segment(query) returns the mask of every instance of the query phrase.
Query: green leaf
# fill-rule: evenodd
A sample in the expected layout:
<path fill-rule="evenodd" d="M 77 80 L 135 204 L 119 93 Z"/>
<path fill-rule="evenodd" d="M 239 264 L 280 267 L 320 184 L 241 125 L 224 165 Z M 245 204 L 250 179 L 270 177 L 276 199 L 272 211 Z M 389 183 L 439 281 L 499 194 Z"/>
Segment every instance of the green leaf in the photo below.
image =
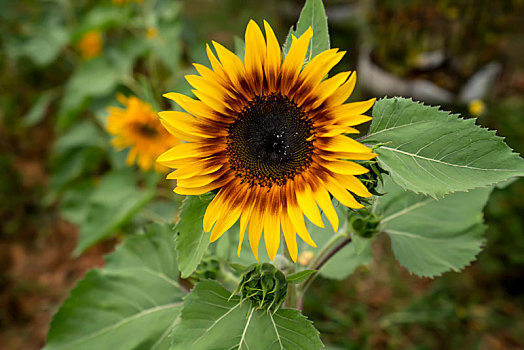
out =
<path fill-rule="evenodd" d="M 33 36 L 23 43 L 19 49 L 20 53 L 28 57 L 37 65 L 43 67 L 52 63 L 59 56 L 62 49 L 69 41 L 70 35 L 66 27 L 56 23 L 48 23 L 31 28 Z"/>
<path fill-rule="evenodd" d="M 125 25 L 129 21 L 132 10 L 131 7 L 126 6 L 126 7 L 115 6 L 111 4 L 100 4 L 94 7 L 86 13 L 81 16 L 81 21 L 76 28 L 73 37 L 74 42 L 79 39 L 85 34 L 90 31 L 95 30 L 103 31 L 108 29 Z"/>
<path fill-rule="evenodd" d="M 107 264 L 103 269 L 90 270 L 71 292 L 70 296 L 62 305 L 54 317 L 48 335 L 45 350 L 72 349 L 78 350 L 107 349 L 149 349 L 154 350 L 169 349 L 171 331 L 180 314 L 183 292 L 178 283 L 178 274 L 170 230 L 165 226 L 153 225 L 145 235 L 137 235 L 129 237 L 110 255 L 106 258 Z"/>
<path fill-rule="evenodd" d="M 37 100 L 29 112 L 22 117 L 23 121 L 23 125 L 26 127 L 31 127 L 41 122 L 45 116 L 45 113 L 53 100 L 56 96 L 56 92 L 49 90 L 50 91 L 43 92 Z"/>
<path fill-rule="evenodd" d="M 181 35 L 182 27 L 177 23 L 169 22 L 158 26 L 158 34 L 156 38 L 150 40 L 152 49 L 165 66 L 174 73 L 179 73 L 180 69 L 180 60 L 183 49 L 181 43 Z"/>
<path fill-rule="evenodd" d="M 303 270 L 290 275 L 286 276 L 286 281 L 289 283 L 301 283 L 301 282 L 306 280 L 309 276 L 318 271 L 315 270 Z"/>
<path fill-rule="evenodd" d="M 105 150 L 108 144 L 107 139 L 100 129 L 92 121 L 86 120 L 76 124 L 65 132 L 54 144 L 51 154 L 52 174 L 50 185 L 53 192 L 62 191 L 65 187 L 84 174 L 97 169 L 101 161 L 106 157 Z"/>
<path fill-rule="evenodd" d="M 245 43 L 243 39 L 237 36 L 234 36 L 234 40 L 235 54 L 243 61 L 244 61 L 245 51 Z"/>
<path fill-rule="evenodd" d="M 80 233 L 78 242 L 73 254 L 78 255 L 85 251 L 89 247 L 112 234 L 115 230 L 126 222 L 139 210 L 147 203 L 153 199 L 155 193 L 154 189 L 138 189 L 136 175 L 132 169 L 124 169 L 111 172 L 104 176 L 99 185 L 89 199 L 89 209 L 84 220 L 80 225 Z"/>
<path fill-rule="evenodd" d="M 60 201 L 60 213 L 63 218 L 77 225 L 81 225 L 85 220 L 89 211 L 90 205 L 89 200 L 96 188 L 92 179 L 88 179 L 76 184 L 75 186 L 64 193 Z"/>
<path fill-rule="evenodd" d="M 101 148 L 105 147 L 106 138 L 100 129 L 90 120 L 85 120 L 76 124 L 65 132 L 55 143 L 53 146 L 53 154 L 64 154 L 76 148 L 89 147 L 97 147 Z"/>
<path fill-rule="evenodd" d="M 320 270 L 320 275 L 326 278 L 338 280 L 343 280 L 349 276 L 359 267 L 364 265 L 365 266 L 370 264 L 372 260 L 372 252 L 371 247 L 372 239 L 364 238 L 354 235 L 352 238 L 352 242 L 350 243 L 334 255 Z"/>
<path fill-rule="evenodd" d="M 120 70 L 117 68 L 118 64 L 113 64 L 103 55 L 82 63 L 75 72 L 66 85 L 64 96 L 60 104 L 58 115 L 57 126 L 61 131 L 72 125 L 76 117 L 85 105 L 88 98 L 101 97 L 105 96 L 113 92 L 117 85 L 121 80 Z"/>
<path fill-rule="evenodd" d="M 201 260 L 209 245 L 209 234 L 204 232 L 203 225 L 203 217 L 207 208 L 213 197 L 206 194 L 206 196 L 187 196 L 183 202 L 179 220 L 175 227 L 176 237 L 176 242 L 177 258 L 181 273 L 182 278 L 186 278 L 194 272 Z"/>
<path fill-rule="evenodd" d="M 171 350 L 183 350 L 190 349 L 194 350 L 215 349 L 243 349 L 259 350 L 279 349 L 296 350 L 318 349 L 323 346 L 317 331 L 312 325 L 298 310 L 290 309 L 280 309 L 274 314 L 251 308 L 249 302 L 245 301 L 241 303 L 238 296 L 231 297 L 231 293 L 214 281 L 201 281 L 185 299 L 180 322 L 175 328 L 173 335 L 174 342 Z"/>
<path fill-rule="evenodd" d="M 387 143 L 376 150 L 380 165 L 391 173 L 393 180 L 403 188 L 433 196 L 442 196 L 453 191 L 464 191 L 477 187 L 489 185 L 516 176 L 524 176 L 524 161 L 506 145 L 501 137 L 496 136 L 494 132 L 477 126 L 474 119 L 462 119 L 447 112 L 402 98 L 380 99 L 373 108 L 373 120 L 369 134 L 365 139 L 366 143 L 374 144 Z"/>
<path fill-rule="evenodd" d="M 407 191 L 394 184 L 390 179 L 386 177 L 384 190 L 387 194 L 378 198 L 376 204 L 376 211 L 383 214 L 382 225 L 384 225 L 383 231 L 390 237 L 395 255 L 400 264 L 407 268 L 410 272 L 420 276 L 432 277 L 451 270 L 459 271 L 473 261 L 481 250 L 484 240 L 482 236 L 485 228 L 483 224 L 482 210 L 491 192 L 492 188 L 480 188 L 466 192 L 458 192 L 438 199 Z"/>
<path fill-rule="evenodd" d="M 305 6 L 302 10 L 295 29 L 291 28 L 289 32 L 283 49 L 285 55 L 289 51 L 292 41 L 292 35 L 298 37 L 304 33 L 309 27 L 312 27 L 313 35 L 306 58 L 307 61 L 321 52 L 330 49 L 330 42 L 327 17 L 325 11 L 322 0 L 306 0 Z"/>

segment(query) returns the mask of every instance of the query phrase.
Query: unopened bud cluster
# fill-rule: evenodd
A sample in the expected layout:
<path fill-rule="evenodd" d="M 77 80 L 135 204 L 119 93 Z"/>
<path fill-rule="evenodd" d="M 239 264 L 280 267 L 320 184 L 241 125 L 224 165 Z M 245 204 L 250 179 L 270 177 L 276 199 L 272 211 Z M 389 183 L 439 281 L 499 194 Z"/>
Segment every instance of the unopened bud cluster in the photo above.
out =
<path fill-rule="evenodd" d="M 283 273 L 273 265 L 269 263 L 255 264 L 248 267 L 242 276 L 242 279 L 238 287 L 236 292 L 240 292 L 242 299 L 248 299 L 254 307 L 268 311 L 275 312 L 285 300 L 287 289 L 287 284 L 286 279 Z"/>
<path fill-rule="evenodd" d="M 383 182 L 382 174 L 389 174 L 387 171 L 381 168 L 376 160 L 372 160 L 359 163 L 370 171 L 358 176 L 358 177 L 370 192 L 374 195 L 380 196 L 384 194 L 377 191 L 378 184 Z"/>
<path fill-rule="evenodd" d="M 362 237 L 366 238 L 370 238 L 379 232 L 378 228 L 380 223 L 380 217 L 376 214 L 372 212 L 367 208 L 363 208 L 353 212 L 349 218 L 349 221 L 352 227 L 354 233 Z"/>

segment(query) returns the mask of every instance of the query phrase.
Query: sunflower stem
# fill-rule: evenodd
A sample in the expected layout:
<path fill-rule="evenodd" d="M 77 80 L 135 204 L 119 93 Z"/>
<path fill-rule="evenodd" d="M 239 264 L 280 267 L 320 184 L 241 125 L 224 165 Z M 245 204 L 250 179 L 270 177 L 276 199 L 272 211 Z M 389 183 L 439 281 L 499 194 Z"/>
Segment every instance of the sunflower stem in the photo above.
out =
<path fill-rule="evenodd" d="M 321 268 L 337 253 L 344 247 L 352 242 L 352 237 L 348 234 L 346 235 L 337 235 L 332 238 L 325 246 L 321 252 L 314 261 L 310 265 L 316 272 L 309 276 L 299 287 L 298 293 L 299 297 L 296 305 L 297 309 L 302 310 L 304 297 L 307 290 L 318 275 Z M 343 240 L 335 246 L 334 245 L 341 237 Z M 334 246 L 333 250 L 331 248 Z"/>
<path fill-rule="evenodd" d="M 294 283 L 289 283 L 287 287 L 287 293 L 285 303 L 286 308 L 297 308 L 298 296 L 297 287 Z M 292 274 L 296 272 L 296 265 L 293 261 L 286 245 L 284 245 L 284 256 L 288 259 L 290 263 L 286 270 L 286 275 Z"/>

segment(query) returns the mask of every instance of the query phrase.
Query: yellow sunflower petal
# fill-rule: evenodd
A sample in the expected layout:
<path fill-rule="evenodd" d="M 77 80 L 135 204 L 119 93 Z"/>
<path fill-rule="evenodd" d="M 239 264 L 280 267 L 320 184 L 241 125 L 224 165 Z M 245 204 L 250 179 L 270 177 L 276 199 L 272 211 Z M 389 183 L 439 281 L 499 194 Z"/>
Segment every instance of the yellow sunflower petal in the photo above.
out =
<path fill-rule="evenodd" d="M 216 99 L 220 100 L 224 99 L 224 97 L 228 95 L 228 91 L 221 85 L 215 80 L 207 79 L 197 75 L 186 75 L 185 78 L 190 85 L 197 90 L 204 91 L 209 94 L 214 96 Z"/>
<path fill-rule="evenodd" d="M 256 260 L 258 261 L 259 251 L 259 243 L 261 238 L 264 225 L 265 209 L 264 200 L 266 196 L 265 194 L 261 194 L 262 198 L 257 201 L 256 205 L 253 210 L 248 226 L 248 233 L 250 246 Z"/>
<path fill-rule="evenodd" d="M 210 238 L 210 242 L 214 242 L 227 230 L 238 220 L 243 209 L 243 205 L 245 202 L 245 196 L 242 196 L 239 194 L 232 199 L 227 199 L 223 201 L 224 205 L 219 208 L 218 218 L 212 231 Z"/>
<path fill-rule="evenodd" d="M 240 234 L 238 248 L 237 253 L 239 257 L 240 255 L 241 249 L 245 232 L 248 224 L 250 220 L 252 213 L 256 203 L 256 199 L 258 196 L 258 191 L 259 190 L 255 189 L 251 192 L 251 196 L 246 199 L 246 203 L 245 208 L 241 215 L 240 224 Z"/>
<path fill-rule="evenodd" d="M 347 175 L 359 175 L 367 173 L 369 170 L 361 165 L 351 161 L 330 160 L 330 161 L 321 164 L 329 170 L 335 173 Z"/>
<path fill-rule="evenodd" d="M 204 157 L 225 149 L 225 145 L 218 145 L 217 147 L 213 147 L 205 146 L 199 143 L 184 143 L 173 147 L 159 156 L 156 162 L 164 163 L 168 166 L 167 162 L 169 161 L 192 157 Z"/>
<path fill-rule="evenodd" d="M 372 99 L 365 101 L 349 103 L 334 107 L 330 108 L 329 112 L 334 115 L 335 119 L 356 115 L 360 115 L 366 112 L 372 107 L 376 100 L 376 98 L 372 98 Z"/>
<path fill-rule="evenodd" d="M 205 186 L 209 184 L 213 181 L 217 179 L 228 170 L 226 166 L 218 171 L 210 174 L 195 176 L 189 178 L 181 179 L 177 179 L 177 185 L 186 188 L 192 188 L 201 187 Z"/>
<path fill-rule="evenodd" d="M 305 225 L 304 216 L 298 204 L 288 204 L 287 208 L 289 217 L 297 233 L 302 240 L 309 245 L 313 247 L 317 247 L 310 235 Z"/>
<path fill-rule="evenodd" d="M 352 126 L 359 125 L 368 121 L 372 120 L 372 117 L 365 115 L 349 115 L 351 116 L 346 116 L 338 118 L 335 122 L 337 125 L 346 126 Z"/>
<path fill-rule="evenodd" d="M 187 113 L 176 111 L 165 111 L 159 112 L 159 116 L 172 127 L 177 129 L 181 132 L 203 138 L 214 138 L 218 136 L 227 136 L 227 130 L 218 128 L 213 124 L 205 120 L 199 120 Z"/>
<path fill-rule="evenodd" d="M 219 84 L 223 86 L 227 86 L 227 82 L 223 75 L 219 74 L 211 69 L 201 64 L 195 63 L 193 63 L 193 65 L 202 78 L 205 79 L 209 81 L 213 81 L 217 84 Z"/>
<path fill-rule="evenodd" d="M 268 81 L 269 89 L 270 91 L 274 91 L 276 87 L 276 81 L 280 67 L 281 63 L 281 51 L 280 46 L 276 37 L 271 27 L 268 22 L 264 21 L 264 27 L 267 41 L 266 62 L 265 69 L 266 67 L 266 77 Z"/>
<path fill-rule="evenodd" d="M 331 152 L 331 154 L 329 155 L 321 155 L 322 158 L 327 159 L 336 159 L 357 160 L 369 160 L 374 158 L 378 155 L 376 153 L 368 152 Z"/>
<path fill-rule="evenodd" d="M 174 101 L 187 112 L 192 115 L 199 118 L 204 118 L 212 120 L 216 122 L 226 122 L 229 120 L 220 115 L 214 110 L 201 101 L 195 100 L 182 94 L 178 93 L 167 93 L 162 96 L 170 99 Z"/>
<path fill-rule="evenodd" d="M 314 109 L 320 106 L 327 98 L 333 94 L 333 92 L 347 80 L 351 72 L 342 72 L 320 83 L 320 86 L 318 87 L 319 95 L 317 95 L 317 101 L 313 103 L 312 108 Z"/>
<path fill-rule="evenodd" d="M 282 230 L 288 251 L 294 263 L 297 261 L 298 251 L 296 237 L 296 232 L 291 222 L 287 213 L 287 212 L 282 214 L 281 219 Z"/>
<path fill-rule="evenodd" d="M 322 139 L 325 144 L 322 148 L 325 150 L 333 152 L 353 152 L 358 153 L 363 152 L 371 152 L 371 149 L 355 140 L 346 136 L 340 135 L 325 139 Z"/>
<path fill-rule="evenodd" d="M 335 180 L 331 178 L 331 180 L 324 182 L 328 190 L 339 202 L 347 207 L 357 209 L 365 207 L 357 201 L 355 199 L 352 195 Z"/>
<path fill-rule="evenodd" d="M 298 75 L 303 65 L 304 60 L 306 56 L 308 47 L 310 43 L 313 33 L 313 32 L 310 26 L 303 35 L 298 39 L 293 38 L 292 43 L 282 65 L 282 77 L 283 82 L 282 91 L 283 93 L 287 94 L 292 83 Z"/>
<path fill-rule="evenodd" d="M 190 142 L 197 142 L 202 140 L 202 137 L 184 132 L 172 126 L 172 124 L 168 123 L 164 120 L 160 120 L 160 122 L 169 133 L 175 137 L 176 137 L 182 140 Z"/>
<path fill-rule="evenodd" d="M 327 100 L 330 105 L 335 106 L 343 104 L 349 97 L 352 93 L 356 84 L 356 79 L 357 75 L 356 72 L 352 72 L 351 76 L 349 77 L 347 81 L 338 88 L 329 96 Z"/>
<path fill-rule="evenodd" d="M 372 195 L 363 183 L 358 179 L 354 176 L 350 175 L 335 174 L 335 179 L 344 187 L 350 191 L 361 197 L 371 197 Z"/>
<path fill-rule="evenodd" d="M 224 100 L 219 99 L 210 92 L 201 90 L 192 90 L 193 94 L 202 102 L 213 110 L 218 112 L 221 114 L 225 114 L 227 115 L 232 114 L 229 109 L 230 106 L 226 104 Z"/>
<path fill-rule="evenodd" d="M 318 187 L 314 193 L 315 198 L 318 204 L 328 219 L 335 233 L 338 231 L 339 219 L 337 214 L 334 208 L 330 197 L 327 191 L 322 187 Z"/>
<path fill-rule="evenodd" d="M 305 181 L 300 188 L 297 188 L 296 195 L 298 203 L 300 207 L 308 219 L 314 224 L 320 227 L 325 227 L 323 222 L 319 211 L 312 192 L 310 187 Z"/>
<path fill-rule="evenodd" d="M 213 199 L 208 206 L 204 214 L 203 221 L 203 228 L 205 232 L 209 232 L 218 218 L 219 214 L 221 208 L 225 205 L 223 201 L 225 194 L 229 190 L 225 188 L 222 188 Z"/>
<path fill-rule="evenodd" d="M 216 163 L 214 164 L 210 162 L 202 161 L 192 162 L 186 165 L 180 167 L 176 170 L 167 175 L 167 179 L 184 179 L 192 177 L 196 175 L 203 175 L 207 174 L 212 173 L 220 169 L 224 164 Z"/>
<path fill-rule="evenodd" d="M 280 217 L 281 213 L 280 192 L 279 188 L 274 187 L 270 190 L 269 197 L 269 204 L 264 221 L 264 238 L 266 247 L 270 260 L 274 259 L 278 251 L 280 243 Z"/>
<path fill-rule="evenodd" d="M 218 75 L 224 80 L 227 80 L 227 76 L 222 65 L 215 56 L 212 51 L 209 45 L 207 43 L 206 46 L 206 52 L 210 61 L 213 71 Z"/>
<path fill-rule="evenodd" d="M 214 41 L 213 40 L 213 45 L 217 53 L 218 57 L 224 68 L 224 70 L 233 83 L 237 89 L 241 89 L 240 79 L 244 78 L 246 73 L 242 62 L 240 58 L 220 44 Z"/>
<path fill-rule="evenodd" d="M 247 74 L 252 74 L 254 79 L 256 79 L 259 85 L 257 91 L 260 91 L 263 78 L 263 66 L 265 62 L 266 52 L 266 45 L 264 37 L 259 27 L 254 20 L 250 20 L 247 26 L 245 34 L 245 53 L 244 62 Z"/>
<path fill-rule="evenodd" d="M 182 195 L 200 195 L 221 187 L 222 187 L 231 181 L 231 177 L 224 176 L 219 179 L 214 181 L 207 185 L 200 187 L 192 188 L 188 188 L 177 186 L 174 190 L 175 193 Z"/>

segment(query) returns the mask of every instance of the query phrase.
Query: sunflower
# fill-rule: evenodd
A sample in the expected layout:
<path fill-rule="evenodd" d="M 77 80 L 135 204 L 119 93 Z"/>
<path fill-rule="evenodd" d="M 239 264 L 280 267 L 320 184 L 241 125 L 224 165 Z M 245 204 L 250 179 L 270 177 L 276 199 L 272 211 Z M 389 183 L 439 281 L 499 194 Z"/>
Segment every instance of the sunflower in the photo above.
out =
<path fill-rule="evenodd" d="M 94 30 L 88 32 L 82 36 L 77 44 L 77 47 L 81 55 L 85 60 L 89 60 L 95 57 L 99 56 L 102 51 L 103 45 L 102 34 L 98 31 Z"/>
<path fill-rule="evenodd" d="M 144 102 L 138 98 L 133 96 L 128 98 L 122 95 L 118 95 L 117 99 L 126 108 L 108 107 L 109 116 L 108 116 L 106 129 L 111 135 L 115 136 L 112 140 L 112 144 L 119 149 L 131 147 L 126 162 L 128 165 L 132 165 L 136 160 L 140 168 L 147 171 L 154 167 L 155 171 L 162 172 L 169 170 L 154 161 L 162 153 L 172 147 L 180 143 L 177 139 L 167 132 L 160 122 L 155 111 L 149 103 Z"/>
<path fill-rule="evenodd" d="M 296 262 L 297 254 L 296 234 L 309 245 L 316 247 L 306 228 L 304 214 L 314 224 L 324 228 L 320 210 L 324 212 L 334 230 L 338 230 L 339 221 L 331 200 L 330 194 L 345 206 L 352 208 L 364 207 L 352 196 L 368 197 L 372 195 L 355 176 L 369 171 L 352 160 L 369 160 L 376 156 L 370 149 L 344 134 L 359 133 L 352 126 L 371 120 L 364 114 L 376 100 L 344 104 L 355 86 L 356 75 L 345 71 L 325 80 L 326 75 L 342 58 L 345 53 L 333 48 L 320 53 L 304 64 L 313 33 L 311 27 L 298 38 L 293 37 L 289 51 L 284 59 L 278 42 L 270 25 L 264 21 L 265 37 L 255 21 L 250 21 L 245 32 L 245 54 L 244 61 L 218 43 L 212 42 L 218 57 L 206 46 L 211 68 L 198 64 L 193 64 L 199 74 L 185 77 L 194 88 L 193 92 L 197 100 L 178 93 L 168 93 L 163 96 L 176 101 L 186 112 L 168 111 L 160 112 L 161 121 L 168 131 L 187 142 L 172 148 L 158 158 L 159 163 L 175 169 L 167 178 L 177 180 L 176 193 L 183 195 L 198 195 L 214 190 L 219 191 L 207 208 L 203 220 L 204 231 L 211 232 L 210 241 L 215 241 L 240 218 L 240 239 L 238 253 L 247 227 L 250 246 L 257 261 L 259 243 L 263 233 L 269 257 L 273 260 L 278 250 L 282 233 L 292 259 Z"/>

